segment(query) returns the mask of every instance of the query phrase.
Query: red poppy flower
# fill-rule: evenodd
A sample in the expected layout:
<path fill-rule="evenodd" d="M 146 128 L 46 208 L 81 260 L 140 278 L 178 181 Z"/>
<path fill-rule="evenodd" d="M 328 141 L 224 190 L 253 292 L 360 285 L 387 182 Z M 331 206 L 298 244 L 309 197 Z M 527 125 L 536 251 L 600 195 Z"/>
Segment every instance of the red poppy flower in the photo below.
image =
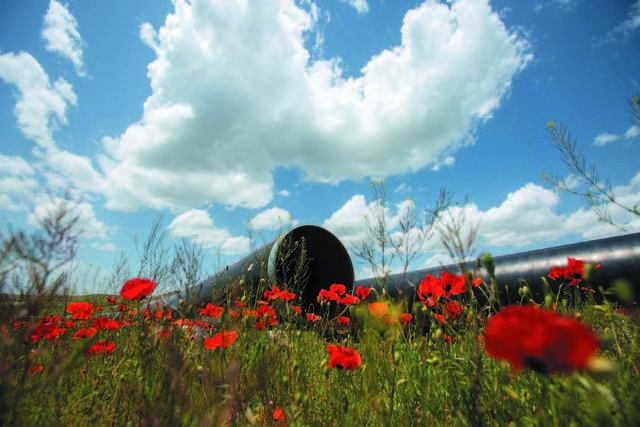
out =
<path fill-rule="evenodd" d="M 160 330 L 159 330 L 156 336 L 159 339 L 166 339 L 170 337 L 171 333 L 171 328 L 164 328 Z"/>
<path fill-rule="evenodd" d="M 348 324 L 350 321 L 351 320 L 347 317 L 343 316 L 339 316 L 338 318 L 337 316 L 337 321 L 340 323 L 344 324 Z"/>
<path fill-rule="evenodd" d="M 295 311 L 297 314 L 301 314 L 301 307 L 292 305 L 291 308 L 291 310 Z"/>
<path fill-rule="evenodd" d="M 236 321 L 240 318 L 241 314 L 237 311 L 233 310 L 229 310 L 229 314 L 232 320 L 232 321 Z"/>
<path fill-rule="evenodd" d="M 67 305 L 66 312 L 69 313 L 73 313 L 73 319 L 87 319 L 91 317 L 91 315 L 94 311 L 94 307 L 92 304 L 85 302 L 73 302 Z"/>
<path fill-rule="evenodd" d="M 412 315 L 408 313 L 401 313 L 399 319 L 400 317 L 400 322 L 404 325 L 406 325 L 410 323 L 412 319 Z"/>
<path fill-rule="evenodd" d="M 327 345 L 327 349 L 329 352 L 329 362 L 328 367 L 349 370 L 355 369 L 361 365 L 361 359 L 360 354 L 353 349 L 329 344 L 331 345 Z"/>
<path fill-rule="evenodd" d="M 568 257 L 568 265 L 565 267 L 559 267 L 555 266 L 550 269 L 549 276 L 551 279 L 565 283 L 569 286 L 573 286 L 581 282 L 584 278 L 585 272 L 585 268 L 588 263 L 584 261 Z M 593 264 L 594 269 L 601 267 L 601 264 Z"/>
<path fill-rule="evenodd" d="M 224 310 L 224 309 L 225 308 L 216 306 L 210 303 L 208 303 L 205 308 L 201 308 L 197 311 L 200 315 L 204 315 L 215 318 L 219 317 Z"/>
<path fill-rule="evenodd" d="M 544 373 L 562 372 L 586 367 L 589 360 L 594 354 L 598 347 L 598 339 L 588 327 L 574 319 L 562 316 L 553 311 L 539 309 L 535 306 L 509 306 L 490 319 L 486 329 L 484 343 L 488 354 L 495 358 L 503 359 L 509 361 L 515 371 L 525 367 Z"/>
<path fill-rule="evenodd" d="M 95 319 L 93 322 L 93 326 L 98 329 L 111 331 L 115 331 L 120 327 L 119 323 L 107 317 L 102 317 Z"/>
<path fill-rule="evenodd" d="M 276 407 L 276 408 L 273 414 L 273 419 L 276 421 L 284 419 L 284 415 L 282 410 L 280 407 Z"/>
<path fill-rule="evenodd" d="M 346 305 L 348 306 L 357 304 L 361 301 L 360 300 L 352 295 L 348 294 L 341 298 L 338 302 L 339 304 Z"/>
<path fill-rule="evenodd" d="M 382 302 L 375 302 L 373 303 L 369 303 L 368 305 L 368 309 L 371 315 L 378 318 L 382 318 L 386 313 L 388 308 L 386 304 Z"/>
<path fill-rule="evenodd" d="M 295 296 L 295 294 L 290 292 L 286 290 L 282 290 L 281 292 L 280 290 L 279 296 L 282 300 L 287 301 L 292 300 Z"/>
<path fill-rule="evenodd" d="M 28 368 L 27 373 L 28 375 L 32 375 L 43 370 L 43 366 L 39 366 L 33 365 Z"/>
<path fill-rule="evenodd" d="M 270 290 L 266 290 L 264 293 L 264 297 L 269 301 L 276 299 L 280 297 L 280 289 L 276 286 L 272 286 L 274 287 Z"/>
<path fill-rule="evenodd" d="M 243 303 L 241 301 L 237 300 L 236 301 L 235 299 L 234 304 L 237 308 L 243 308 Z"/>
<path fill-rule="evenodd" d="M 127 300 L 140 300 L 150 295 L 154 289 L 157 283 L 145 278 L 136 278 L 127 281 L 121 289 L 120 293 L 120 297 Z"/>
<path fill-rule="evenodd" d="M 323 301 L 327 302 L 331 300 L 338 301 L 341 299 L 339 295 L 336 292 L 332 291 L 328 291 L 324 289 L 322 289 L 319 293 L 317 300 L 318 302 Z"/>
<path fill-rule="evenodd" d="M 265 326 L 264 321 L 261 321 L 254 323 L 253 328 L 259 331 L 263 331 L 265 328 Z"/>
<path fill-rule="evenodd" d="M 46 323 L 41 323 L 32 329 L 30 335 L 32 343 L 36 343 L 40 339 L 49 339 L 51 343 L 59 336 L 63 334 L 67 330 L 64 328 L 60 328 L 59 325 L 53 322 Z"/>
<path fill-rule="evenodd" d="M 440 275 L 440 280 L 442 288 L 447 296 L 460 294 L 466 292 L 466 280 L 464 274 L 459 275 L 455 275 L 447 272 L 443 270 Z"/>
<path fill-rule="evenodd" d="M 75 328 L 76 326 L 76 324 L 71 320 L 67 319 L 65 322 L 65 327 L 68 328 Z"/>
<path fill-rule="evenodd" d="M 444 323 L 445 321 L 445 319 L 443 315 L 439 314 L 434 314 L 434 319 L 441 323 Z"/>
<path fill-rule="evenodd" d="M 448 301 L 446 302 L 446 306 L 444 309 L 445 312 L 450 318 L 455 319 L 457 315 L 461 313 L 462 311 L 462 306 L 459 302 L 455 301 Z"/>
<path fill-rule="evenodd" d="M 205 338 L 205 347 L 209 349 L 214 349 L 219 346 L 222 350 L 226 348 L 233 343 L 238 336 L 238 333 L 234 331 L 230 332 L 224 331 L 217 334 L 212 338 Z"/>
<path fill-rule="evenodd" d="M 113 341 L 102 340 L 97 342 L 97 343 L 87 349 L 84 356 L 93 356 L 99 354 L 110 354 L 114 352 L 115 346 Z"/>
<path fill-rule="evenodd" d="M 427 274 L 424 280 L 421 282 L 417 291 L 418 296 L 422 302 L 423 305 L 429 304 L 431 306 L 435 306 L 435 300 L 439 297 L 445 294 L 445 292 L 443 288 L 440 280 L 433 276 L 429 274 Z"/>
<path fill-rule="evenodd" d="M 329 291 L 337 293 L 339 295 L 344 295 L 346 292 L 346 288 L 344 285 L 340 284 L 332 284 L 330 287 Z"/>
<path fill-rule="evenodd" d="M 371 288 L 369 287 L 365 287 L 359 286 L 356 290 L 356 295 L 363 301 L 368 297 L 371 291 Z"/>
<path fill-rule="evenodd" d="M 307 313 L 306 316 L 308 321 L 316 322 L 316 321 L 320 319 L 320 316 L 311 313 Z"/>
<path fill-rule="evenodd" d="M 112 303 L 112 304 L 117 302 L 117 299 L 114 297 L 110 296 L 106 298 L 108 303 Z"/>
<path fill-rule="evenodd" d="M 75 339 L 91 338 L 97 331 L 97 329 L 93 327 L 88 327 L 90 328 L 84 328 L 79 330 L 74 334 L 72 338 Z"/>

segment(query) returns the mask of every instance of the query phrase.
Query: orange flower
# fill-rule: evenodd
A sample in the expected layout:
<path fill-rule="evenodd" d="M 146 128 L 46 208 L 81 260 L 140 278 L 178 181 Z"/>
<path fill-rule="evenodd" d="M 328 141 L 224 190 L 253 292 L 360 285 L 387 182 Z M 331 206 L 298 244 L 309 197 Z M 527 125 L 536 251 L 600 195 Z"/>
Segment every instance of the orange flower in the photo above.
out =
<path fill-rule="evenodd" d="M 226 348 L 233 343 L 238 336 L 238 333 L 234 331 L 230 332 L 224 331 L 222 333 L 218 333 L 212 338 L 205 338 L 205 347 L 209 349 L 214 349 L 219 346 L 222 350 Z"/>
<path fill-rule="evenodd" d="M 126 281 L 121 289 L 120 293 L 120 297 L 127 300 L 139 300 L 143 299 L 151 294 L 155 287 L 156 283 L 148 279 L 144 278 L 137 278 Z"/>
<path fill-rule="evenodd" d="M 369 303 L 368 305 L 368 309 L 371 315 L 377 318 L 382 318 L 386 313 L 388 308 L 386 304 L 382 302 L 375 302 L 373 303 Z"/>

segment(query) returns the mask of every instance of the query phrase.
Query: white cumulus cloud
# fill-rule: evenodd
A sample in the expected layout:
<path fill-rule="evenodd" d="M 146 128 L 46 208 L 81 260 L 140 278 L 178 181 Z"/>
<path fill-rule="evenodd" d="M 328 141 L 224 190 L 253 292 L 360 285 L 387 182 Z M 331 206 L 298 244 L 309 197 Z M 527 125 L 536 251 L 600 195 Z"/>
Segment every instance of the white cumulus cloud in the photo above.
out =
<path fill-rule="evenodd" d="M 74 16 L 69 12 L 68 7 L 52 0 L 44 18 L 44 24 L 41 35 L 46 42 L 46 49 L 71 61 L 78 75 L 85 76 L 83 69 L 83 50 L 82 52 L 83 41 L 78 30 L 78 25 Z"/>
<path fill-rule="evenodd" d="M 200 243 L 205 248 L 212 248 L 218 250 L 228 255 L 232 255 L 243 254 L 249 251 L 250 245 L 250 241 L 248 237 L 240 236 L 232 236 L 230 232 L 224 229 L 219 228 L 214 225 L 213 220 L 206 211 L 198 209 L 192 209 L 176 217 L 168 227 L 172 236 L 191 238 Z"/>
<path fill-rule="evenodd" d="M 606 132 L 596 136 L 594 140 L 593 145 L 599 146 L 603 146 L 615 141 L 619 138 L 618 135 L 607 133 Z"/>
<path fill-rule="evenodd" d="M 295 225 L 299 222 L 298 221 L 294 221 L 291 214 L 287 210 L 276 207 L 274 207 L 261 212 L 252 218 L 250 222 L 255 229 L 262 230 L 279 230 L 286 227 L 288 224 Z"/>
<path fill-rule="evenodd" d="M 369 6 L 366 0 L 340 0 L 347 3 L 352 7 L 360 14 L 364 14 L 368 13 L 369 9 Z"/>
<path fill-rule="evenodd" d="M 307 181 L 336 182 L 369 176 L 373 170 L 380 177 L 412 171 L 448 161 L 455 150 L 473 142 L 473 131 L 499 107 L 515 76 L 531 58 L 525 38 L 507 29 L 485 0 L 461 0 L 446 4 L 428 1 L 406 14 L 403 24 L 401 44 L 373 56 L 357 78 L 343 78 L 339 59 L 312 61 L 303 44 L 316 23 L 312 14 L 296 6 L 293 0 L 254 0 L 249 8 L 245 2 L 234 1 L 174 0 L 175 9 L 158 31 L 144 23 L 140 38 L 156 52 L 156 59 L 147 67 L 153 93 L 145 102 L 142 120 L 130 125 L 121 135 L 104 139 L 106 154 L 100 162 L 106 174 L 107 207 L 129 210 L 145 207 L 187 209 L 210 202 L 253 208 L 265 207 L 273 198 L 273 170 L 278 167 L 298 167 Z"/>
<path fill-rule="evenodd" d="M 52 137 L 52 130 L 57 126 L 67 123 L 66 112 L 68 104 L 76 105 L 77 98 L 70 84 L 61 77 L 52 85 L 49 77 L 39 63 L 29 53 L 21 52 L 19 54 L 9 53 L 0 55 L 0 78 L 6 82 L 15 85 L 17 89 L 17 100 L 14 112 L 17 118 L 18 126 L 26 137 L 36 142 L 39 146 L 47 151 L 55 151 L 56 147 Z"/>

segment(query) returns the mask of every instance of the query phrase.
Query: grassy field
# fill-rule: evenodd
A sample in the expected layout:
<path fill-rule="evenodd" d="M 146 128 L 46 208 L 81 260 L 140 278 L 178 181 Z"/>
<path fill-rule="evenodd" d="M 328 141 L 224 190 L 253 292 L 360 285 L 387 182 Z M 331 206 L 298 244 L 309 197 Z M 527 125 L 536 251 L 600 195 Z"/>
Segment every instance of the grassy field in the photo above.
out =
<path fill-rule="evenodd" d="M 487 287 L 469 275 L 424 280 L 414 304 L 391 300 L 362 288 L 351 298 L 339 287 L 328 285 L 312 312 L 298 307 L 297 295 L 263 281 L 254 298 L 241 291 L 237 300 L 225 292 L 225 300 L 178 313 L 146 303 L 151 282 L 131 280 L 118 295 L 96 295 L 80 298 L 44 292 L 2 299 L 0 322 L 0 417 L 3 425 L 459 425 L 636 425 L 640 415 L 640 316 L 632 309 L 622 310 L 607 302 L 595 305 L 586 281 L 563 288 L 543 301 L 529 301 L 526 288 L 522 288 L 522 304 L 538 307 L 539 321 L 516 312 L 501 326 L 499 321 L 506 311 L 495 297 L 490 305 L 481 306 L 470 291 L 473 286 Z M 496 357 L 496 350 L 505 352 L 507 361 Z M 588 347 L 591 333 L 597 348 Z"/>

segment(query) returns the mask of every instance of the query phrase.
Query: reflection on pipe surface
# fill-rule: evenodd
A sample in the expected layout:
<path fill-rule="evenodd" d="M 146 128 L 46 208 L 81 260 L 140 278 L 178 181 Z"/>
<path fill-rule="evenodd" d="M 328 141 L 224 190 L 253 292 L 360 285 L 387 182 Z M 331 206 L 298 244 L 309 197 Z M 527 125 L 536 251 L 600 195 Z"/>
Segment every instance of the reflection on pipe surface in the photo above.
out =
<path fill-rule="evenodd" d="M 594 263 L 602 263 L 601 267 L 593 271 L 591 282 L 594 287 L 601 285 L 606 289 L 616 279 L 625 279 L 634 290 L 640 289 L 640 232 L 625 235 L 554 247 L 495 257 L 495 275 L 502 298 L 507 301 L 514 302 L 519 300 L 518 291 L 522 281 L 526 282 L 532 293 L 533 300 L 542 301 L 544 296 L 541 277 L 547 277 L 551 266 L 566 266 L 568 257 Z M 404 279 L 402 274 L 390 275 L 387 279 L 387 290 L 392 298 L 404 295 L 413 300 L 419 283 L 429 274 L 438 277 L 442 270 L 460 274 L 459 264 L 453 264 L 407 272 Z M 371 286 L 379 290 L 379 280 L 370 278 L 356 281 L 355 287 L 361 286 L 366 287 Z M 468 271 L 474 271 L 476 261 L 465 264 Z M 485 269 L 480 270 L 485 283 L 489 283 L 489 278 Z M 557 291 L 559 283 L 549 280 L 552 290 Z"/>

